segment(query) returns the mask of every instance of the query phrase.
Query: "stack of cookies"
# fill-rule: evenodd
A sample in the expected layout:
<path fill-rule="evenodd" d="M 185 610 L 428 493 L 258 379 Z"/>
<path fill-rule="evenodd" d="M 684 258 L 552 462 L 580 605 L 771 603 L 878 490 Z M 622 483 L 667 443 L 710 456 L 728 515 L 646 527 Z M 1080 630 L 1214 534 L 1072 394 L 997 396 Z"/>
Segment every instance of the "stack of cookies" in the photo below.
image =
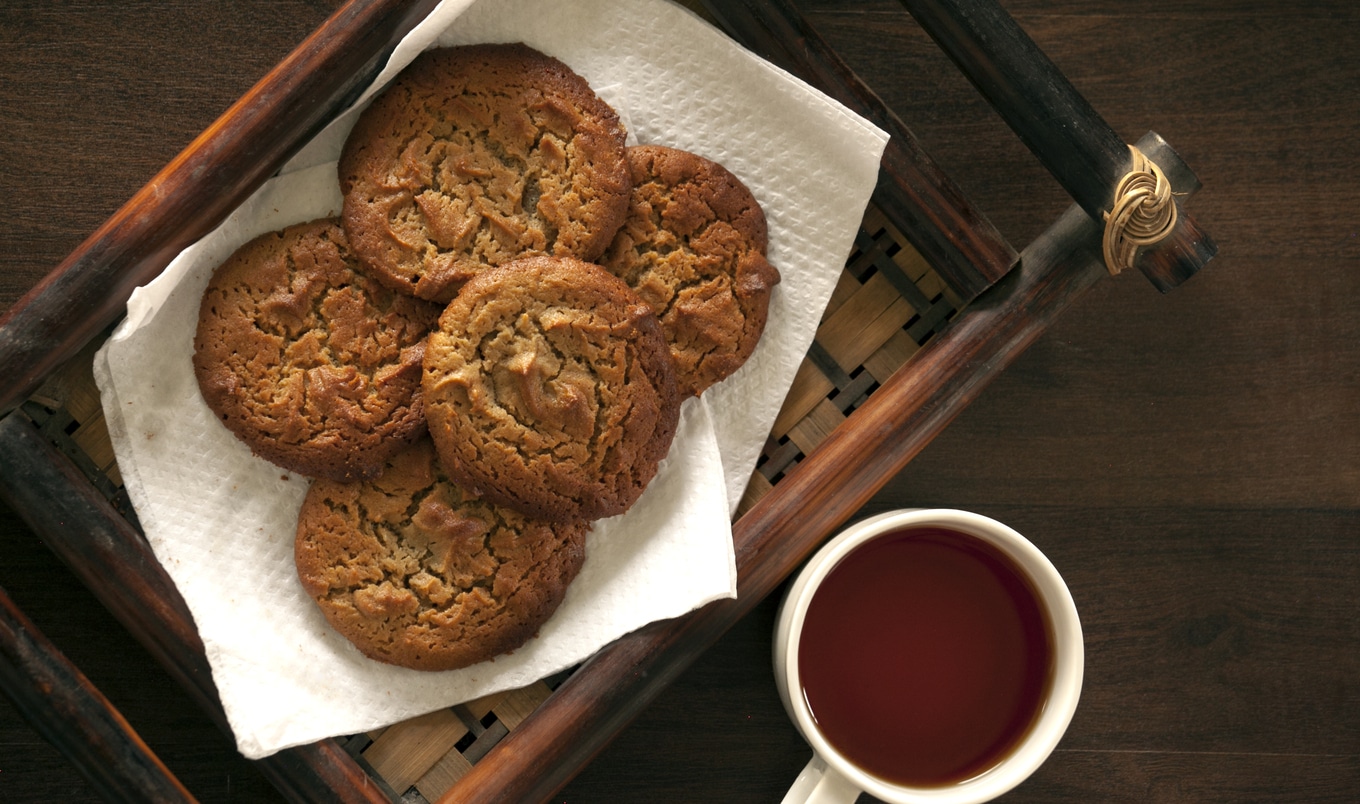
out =
<path fill-rule="evenodd" d="M 371 659 L 425 671 L 460 668 L 515 650 L 554 613 L 585 559 L 585 535 L 594 520 L 627 512 L 652 480 L 675 435 L 681 402 L 728 376 L 749 357 L 765 327 L 769 296 L 780 275 L 766 260 L 766 218 L 748 189 L 725 168 L 700 156 L 660 145 L 627 146 L 618 114 L 567 66 L 522 44 L 433 49 L 418 57 L 359 117 L 338 163 L 343 215 L 264 235 L 246 244 L 216 270 L 201 302 L 193 365 L 205 400 L 226 427 L 263 459 L 314 479 L 300 512 L 295 551 L 298 578 L 333 627 Z"/>

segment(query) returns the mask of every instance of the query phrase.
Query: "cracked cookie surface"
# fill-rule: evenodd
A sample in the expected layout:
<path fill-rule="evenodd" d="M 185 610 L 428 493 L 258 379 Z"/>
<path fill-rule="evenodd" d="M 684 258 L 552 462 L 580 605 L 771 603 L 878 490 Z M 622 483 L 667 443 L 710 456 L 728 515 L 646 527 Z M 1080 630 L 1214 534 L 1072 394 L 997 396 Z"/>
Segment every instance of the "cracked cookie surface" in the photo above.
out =
<path fill-rule="evenodd" d="M 389 664 L 430 671 L 462 668 L 512 651 L 533 637 L 559 606 L 585 559 L 585 522 L 550 523 L 536 520 L 472 495 L 443 475 L 428 438 L 393 457 L 379 478 L 361 483 L 314 482 L 302 505 L 295 545 L 298 578 L 332 627 L 368 657 Z"/>
<path fill-rule="evenodd" d="M 625 280 L 655 310 L 670 345 L 682 393 L 697 395 L 735 371 L 748 360 L 764 331 L 772 288 L 781 280 L 778 271 L 766 260 L 767 224 L 763 211 L 747 187 L 722 165 L 694 154 L 662 146 L 645 145 L 628 148 L 633 187 L 628 216 L 600 263 Z"/>
<path fill-rule="evenodd" d="M 669 449 L 678 421 L 680 399 L 666 342 L 652 310 L 619 279 L 598 266 L 569 258 L 529 257 L 484 272 L 468 282 L 442 315 L 427 344 L 423 385 L 430 431 L 443 465 L 453 479 L 498 502 L 546 519 L 595 519 L 622 513 L 640 496 Z"/>
<path fill-rule="evenodd" d="M 424 339 L 439 314 L 439 306 L 398 294 L 360 271 L 337 219 L 321 219 L 263 235 L 242 246 L 215 271 L 201 300 L 192 361 L 202 396 L 219 420 L 257 455 L 280 466 L 308 476 L 345 480 L 373 476 L 388 457 L 425 432 L 420 386 Z"/>
<path fill-rule="evenodd" d="M 529 253 L 595 259 L 604 251 L 627 211 L 629 180 L 623 130 L 616 112 L 596 95 L 585 80 L 559 61 L 519 43 L 440 48 L 423 53 L 364 111 L 346 141 L 338 167 L 347 230 L 360 257 L 390 285 L 418 297 L 448 302 L 461 284 L 481 270 Z"/>

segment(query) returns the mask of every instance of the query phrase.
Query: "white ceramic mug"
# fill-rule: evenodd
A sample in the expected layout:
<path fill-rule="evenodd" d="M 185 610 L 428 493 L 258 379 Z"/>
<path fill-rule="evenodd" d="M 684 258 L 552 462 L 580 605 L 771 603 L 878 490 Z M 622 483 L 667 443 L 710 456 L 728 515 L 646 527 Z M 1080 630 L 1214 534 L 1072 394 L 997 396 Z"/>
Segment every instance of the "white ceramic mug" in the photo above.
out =
<path fill-rule="evenodd" d="M 777 621 L 774 643 L 775 679 L 786 710 L 814 751 L 813 758 L 796 780 L 783 802 L 852 802 L 863 792 L 893 804 L 968 804 L 992 800 L 1024 781 L 1047 759 L 1063 735 L 1075 711 L 1082 686 L 1084 654 L 1080 622 L 1070 592 L 1056 569 L 1035 546 L 1010 527 L 978 514 L 949 509 L 920 509 L 889 512 L 854 524 L 832 539 L 807 563 L 786 594 Z M 803 693 L 798 660 L 801 634 L 807 609 L 822 580 L 851 552 L 878 536 L 919 527 L 938 527 L 976 537 L 1001 550 L 1028 578 L 1046 612 L 1051 630 L 1053 652 L 1051 681 L 1036 719 L 1019 743 L 986 772 L 957 783 L 935 787 L 908 787 L 879 778 L 856 766 L 832 746 L 818 728 Z"/>

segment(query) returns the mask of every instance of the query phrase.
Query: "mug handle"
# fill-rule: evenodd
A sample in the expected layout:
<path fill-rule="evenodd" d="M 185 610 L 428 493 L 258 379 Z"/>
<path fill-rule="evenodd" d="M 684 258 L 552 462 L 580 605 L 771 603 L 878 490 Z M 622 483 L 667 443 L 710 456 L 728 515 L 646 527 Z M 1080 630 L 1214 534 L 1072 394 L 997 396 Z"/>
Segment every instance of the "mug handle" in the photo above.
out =
<path fill-rule="evenodd" d="M 856 800 L 863 791 L 834 768 L 829 766 L 819 755 L 815 754 L 799 775 L 783 799 L 781 804 L 850 804 Z"/>

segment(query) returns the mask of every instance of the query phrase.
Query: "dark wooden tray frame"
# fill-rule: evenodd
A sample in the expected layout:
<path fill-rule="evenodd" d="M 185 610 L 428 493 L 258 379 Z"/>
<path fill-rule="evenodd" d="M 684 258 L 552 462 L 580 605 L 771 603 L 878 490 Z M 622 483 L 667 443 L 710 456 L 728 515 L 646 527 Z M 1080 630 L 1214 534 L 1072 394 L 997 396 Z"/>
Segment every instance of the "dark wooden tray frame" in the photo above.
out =
<path fill-rule="evenodd" d="M 544 800 L 565 783 L 692 661 L 776 586 L 932 439 L 1074 301 L 1108 274 L 1100 256 L 1100 222 L 1117 181 L 1129 168 L 1128 149 L 1001 8 L 989 0 L 902 0 L 906 8 L 986 97 L 1077 203 L 1018 255 L 920 147 L 905 124 L 854 74 L 787 0 L 704 0 L 701 10 L 743 44 L 837 98 L 892 134 L 872 208 L 931 264 L 961 308 L 910 359 L 857 403 L 852 413 L 742 512 L 734 525 L 740 596 L 640 630 L 609 645 L 561 681 L 544 703 L 487 751 L 440 801 Z M 47 411 L 29 399 L 65 365 L 84 360 L 121 313 L 131 289 L 152 279 L 178 252 L 215 226 L 370 82 L 394 44 L 436 5 L 432 0 L 351 0 L 0 319 L 0 449 L 0 495 L 213 717 L 226 727 L 201 644 L 183 601 L 139 534 L 133 513 L 73 451 L 59 449 Z M 189 801 L 189 795 L 101 696 L 33 627 L 0 590 L 0 684 L 25 716 L 108 798 Z M 398 793 L 368 771 L 353 741 L 325 740 L 256 763 L 286 797 L 300 801 L 391 801 Z M 1216 247 L 1184 211 L 1168 239 L 1141 254 L 1137 267 L 1163 292 L 1181 284 L 1212 258 Z M 1194 174 L 1159 137 L 1149 133 L 1137 146 L 1164 170 L 1182 203 L 1199 188 Z"/>

